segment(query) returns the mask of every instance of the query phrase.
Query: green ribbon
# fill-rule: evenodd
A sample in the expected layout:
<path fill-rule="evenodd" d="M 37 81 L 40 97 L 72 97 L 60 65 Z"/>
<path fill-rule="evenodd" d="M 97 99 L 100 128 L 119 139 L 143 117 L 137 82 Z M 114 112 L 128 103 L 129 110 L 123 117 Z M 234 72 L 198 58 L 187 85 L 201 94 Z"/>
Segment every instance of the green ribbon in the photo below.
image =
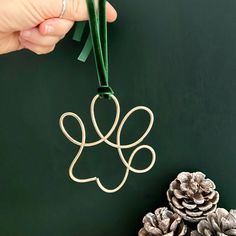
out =
<path fill-rule="evenodd" d="M 89 21 L 90 33 L 80 55 L 79 54 L 78 60 L 85 62 L 90 53 L 91 49 L 93 49 L 99 83 L 98 93 L 101 97 L 108 98 L 114 93 L 109 85 L 108 78 L 108 55 L 107 30 L 106 7 L 106 0 L 99 0 L 98 9 L 98 14 L 95 6 L 94 0 L 86 0 L 89 16 Z M 77 41 L 81 40 L 83 32 L 85 28 L 85 22 L 77 23 L 73 39 Z"/>

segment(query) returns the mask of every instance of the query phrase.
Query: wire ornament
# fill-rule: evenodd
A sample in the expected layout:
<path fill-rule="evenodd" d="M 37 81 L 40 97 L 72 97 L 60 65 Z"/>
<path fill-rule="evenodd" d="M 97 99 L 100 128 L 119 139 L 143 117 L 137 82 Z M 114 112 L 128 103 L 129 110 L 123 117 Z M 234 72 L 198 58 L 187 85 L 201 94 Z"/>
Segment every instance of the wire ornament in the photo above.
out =
<path fill-rule="evenodd" d="M 96 141 L 92 142 L 86 142 L 86 130 L 83 122 L 80 117 L 76 114 L 72 112 L 67 112 L 63 114 L 60 118 L 59 123 L 61 130 L 68 140 L 79 147 L 79 149 L 69 168 L 69 175 L 72 180 L 79 183 L 83 183 L 96 182 L 99 188 L 103 191 L 107 193 L 112 193 L 116 192 L 122 188 L 126 182 L 130 171 L 139 174 L 147 172 L 153 167 L 156 161 L 156 154 L 154 150 L 151 146 L 147 145 L 141 145 L 137 147 L 147 136 L 151 130 L 154 122 L 154 116 L 152 111 L 148 107 L 142 106 L 138 106 L 132 109 L 125 115 L 117 129 L 116 139 L 116 143 L 110 142 L 109 138 L 114 132 L 117 127 L 120 117 L 120 107 L 119 103 L 117 99 L 114 95 L 111 95 L 111 98 L 115 104 L 116 108 L 116 113 L 115 117 L 114 122 L 110 130 L 104 135 L 100 130 L 97 124 L 95 113 L 95 106 L 98 99 L 100 95 L 96 95 L 93 99 L 90 106 L 90 111 L 92 123 L 96 132 L 100 139 Z M 122 162 L 126 169 L 123 179 L 117 187 L 110 189 L 107 188 L 103 185 L 98 177 L 94 177 L 86 178 L 81 179 L 75 176 L 73 172 L 75 166 L 77 162 L 81 156 L 84 148 L 96 146 L 105 142 L 109 146 L 113 148 L 117 149 L 120 158 Z M 140 138 L 136 141 L 132 143 L 128 144 L 121 144 L 120 138 L 124 125 L 127 120 L 131 115 L 139 110 L 143 110 L 148 114 L 150 119 L 149 124 L 146 130 Z M 132 162 L 136 154 L 142 149 L 146 149 L 150 151 L 151 155 L 151 162 L 146 168 L 142 169 L 137 169 L 132 166 Z M 64 121 L 66 117 L 71 117 L 77 120 L 80 126 L 81 130 L 81 141 L 78 141 L 71 136 L 66 130 L 64 125 Z M 136 147 L 132 152 L 127 161 L 122 151 L 124 149 L 128 149 Z"/>

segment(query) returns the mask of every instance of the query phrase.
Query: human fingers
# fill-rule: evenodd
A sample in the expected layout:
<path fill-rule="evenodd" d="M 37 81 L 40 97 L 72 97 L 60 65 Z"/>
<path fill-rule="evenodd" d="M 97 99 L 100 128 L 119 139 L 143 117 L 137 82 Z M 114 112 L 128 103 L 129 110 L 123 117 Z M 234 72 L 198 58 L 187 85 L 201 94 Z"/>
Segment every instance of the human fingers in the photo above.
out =
<path fill-rule="evenodd" d="M 43 35 L 47 35 L 63 37 L 64 35 L 68 33 L 68 32 L 72 27 L 74 23 L 75 22 L 70 20 L 59 18 L 54 18 L 46 20 L 45 21 L 41 23 L 38 27 L 39 28 L 39 32 Z"/>
<path fill-rule="evenodd" d="M 54 18 L 55 19 L 50 19 L 46 20 L 43 22 L 37 27 L 28 30 L 22 31 L 21 30 L 20 37 L 22 40 L 23 38 L 25 42 L 26 41 L 43 46 L 51 46 L 55 44 L 61 39 L 65 36 L 66 33 L 70 30 L 73 25 L 73 21 L 67 20 L 66 19 Z"/>
<path fill-rule="evenodd" d="M 88 20 L 88 14 L 87 5 L 85 0 L 68 0 L 68 5 L 65 11 L 63 18 L 66 18 L 71 19 L 77 21 L 81 21 Z M 107 21 L 109 22 L 113 22 L 115 21 L 117 17 L 117 13 L 113 6 L 108 2 L 106 2 Z M 96 0 L 96 4 L 97 6 L 97 2 Z"/>
<path fill-rule="evenodd" d="M 41 46 L 52 46 L 56 44 L 62 37 L 63 36 L 53 36 L 43 35 L 40 33 L 38 28 L 34 28 L 26 31 L 22 31 L 20 34 L 19 39 L 22 43 L 29 42 L 29 43 Z"/>
<path fill-rule="evenodd" d="M 41 34 L 40 33 L 38 28 L 34 28 L 32 29 L 27 31 L 21 32 L 19 36 L 20 48 L 25 48 L 39 55 L 49 53 L 53 51 L 57 42 L 61 39 L 60 38 L 59 36 L 44 36 Z"/>
<path fill-rule="evenodd" d="M 87 6 L 85 0 L 67 0 L 67 5 L 65 13 L 62 19 L 57 17 L 51 19 L 48 14 L 48 20 L 47 18 L 36 27 L 29 29 L 31 30 L 22 31 L 20 35 L 19 40 L 21 44 L 21 47 L 25 47 L 39 54 L 43 54 L 47 52 L 51 52 L 55 46 L 58 41 L 63 38 L 66 33 L 70 30 L 73 25 L 73 21 L 87 20 L 88 18 Z M 117 16 L 115 9 L 107 1 L 107 20 L 111 22 L 115 20 Z M 51 9 L 53 9 L 53 5 L 51 5 Z M 51 4 L 54 0 L 51 0 Z M 36 1 L 39 3 L 41 1 Z M 44 4 L 45 8 L 46 10 L 46 6 Z"/>
<path fill-rule="evenodd" d="M 39 55 L 44 54 L 46 54 L 52 52 L 55 48 L 55 44 L 53 45 L 48 46 L 44 46 L 37 44 L 32 43 L 21 38 L 19 39 L 20 45 L 20 49 L 26 48 L 27 49 Z"/>
<path fill-rule="evenodd" d="M 88 20 L 88 12 L 87 7 L 86 0 L 66 0 L 66 4 L 65 11 L 62 17 L 62 18 L 74 21 L 81 21 Z M 32 3 L 32 7 L 36 9 L 43 17 L 44 19 L 55 18 L 60 16 L 62 10 L 63 4 L 63 0 L 54 0 L 42 1 L 30 0 Z M 112 22 L 116 20 L 117 16 L 117 13 L 113 6 L 108 2 L 106 4 L 107 18 L 108 22 Z M 98 1 L 99 0 L 95 0 L 95 4 L 97 5 Z"/>

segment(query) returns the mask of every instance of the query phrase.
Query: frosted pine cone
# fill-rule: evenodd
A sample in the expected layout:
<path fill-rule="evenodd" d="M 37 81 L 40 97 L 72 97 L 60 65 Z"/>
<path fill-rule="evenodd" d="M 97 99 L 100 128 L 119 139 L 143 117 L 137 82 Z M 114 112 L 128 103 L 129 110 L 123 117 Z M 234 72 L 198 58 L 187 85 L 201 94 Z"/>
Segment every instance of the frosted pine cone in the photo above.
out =
<path fill-rule="evenodd" d="M 210 235 L 215 236 L 224 236 L 228 235 L 231 236 L 235 236 L 236 234 L 236 210 L 230 210 L 230 212 L 222 208 L 218 208 L 215 213 L 212 213 L 208 215 L 206 220 L 203 220 L 198 223 L 197 227 L 197 231 L 193 231 L 190 236 L 206 236 Z"/>
<path fill-rule="evenodd" d="M 206 179 L 204 174 L 200 172 L 188 173 L 190 172 L 181 172 L 175 180 L 171 182 L 169 189 L 167 192 L 167 196 L 170 206 L 174 212 L 178 213 L 183 219 L 189 222 L 198 222 L 203 219 L 205 219 L 208 214 L 213 212 L 216 210 L 219 199 L 219 193 L 215 190 L 215 186 L 214 182 L 209 179 Z"/>
<path fill-rule="evenodd" d="M 162 208 L 158 208 L 155 212 L 155 214 L 151 213 L 148 213 L 143 219 L 144 227 L 139 231 L 138 235 L 141 236 L 182 236 L 186 234 L 187 232 L 187 228 L 179 215 L 168 210 L 168 209 L 164 207 Z"/>

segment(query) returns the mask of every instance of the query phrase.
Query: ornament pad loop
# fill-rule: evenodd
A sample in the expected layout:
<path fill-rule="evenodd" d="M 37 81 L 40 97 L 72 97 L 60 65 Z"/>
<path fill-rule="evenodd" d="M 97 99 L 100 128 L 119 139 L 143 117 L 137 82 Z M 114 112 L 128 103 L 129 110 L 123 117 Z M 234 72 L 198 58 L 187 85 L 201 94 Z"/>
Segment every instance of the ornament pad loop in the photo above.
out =
<path fill-rule="evenodd" d="M 96 95 L 93 99 L 90 106 L 90 111 L 92 123 L 96 132 L 100 139 L 92 142 L 86 142 L 86 130 L 83 122 L 80 117 L 76 114 L 72 112 L 67 112 L 63 114 L 60 118 L 59 124 L 62 131 L 69 141 L 80 147 L 75 157 L 70 166 L 69 171 L 69 175 L 72 180 L 76 182 L 81 183 L 96 182 L 99 188 L 105 192 L 110 193 L 116 192 L 122 188 L 126 182 L 130 171 L 139 174 L 147 172 L 153 167 L 156 161 L 156 154 L 154 150 L 151 146 L 147 145 L 142 145 L 138 146 L 147 136 L 151 130 L 154 122 L 154 116 L 152 111 L 148 108 L 144 106 L 138 106 L 130 110 L 123 118 L 118 126 L 119 121 L 120 117 L 120 107 L 119 103 L 117 99 L 114 95 L 110 95 L 110 97 L 113 101 L 116 107 L 116 113 L 114 121 L 110 130 L 105 134 L 102 133 L 99 128 L 96 120 L 95 111 L 95 106 L 98 99 L 100 95 Z M 98 177 L 93 177 L 82 179 L 75 176 L 73 172 L 75 165 L 81 156 L 84 148 L 95 146 L 100 144 L 105 143 L 109 146 L 117 150 L 121 161 L 126 169 L 123 179 L 119 185 L 115 188 L 111 189 L 105 188 Z M 129 117 L 136 112 L 141 110 L 145 111 L 149 116 L 149 123 L 147 128 L 143 134 L 139 139 L 132 143 L 128 144 L 121 144 L 121 134 L 124 126 Z M 142 169 L 137 169 L 132 166 L 132 162 L 136 154 L 143 149 L 148 150 L 151 154 L 151 162 L 146 168 Z M 78 123 L 81 129 L 81 141 L 74 139 L 66 130 L 64 125 L 64 121 L 66 117 L 71 117 L 75 119 Z M 131 148 L 135 148 L 132 152 L 127 161 L 122 151 L 124 149 L 128 149 Z M 116 143 L 109 140 L 110 136 L 113 134 L 117 127 L 118 127 L 116 135 Z"/>

